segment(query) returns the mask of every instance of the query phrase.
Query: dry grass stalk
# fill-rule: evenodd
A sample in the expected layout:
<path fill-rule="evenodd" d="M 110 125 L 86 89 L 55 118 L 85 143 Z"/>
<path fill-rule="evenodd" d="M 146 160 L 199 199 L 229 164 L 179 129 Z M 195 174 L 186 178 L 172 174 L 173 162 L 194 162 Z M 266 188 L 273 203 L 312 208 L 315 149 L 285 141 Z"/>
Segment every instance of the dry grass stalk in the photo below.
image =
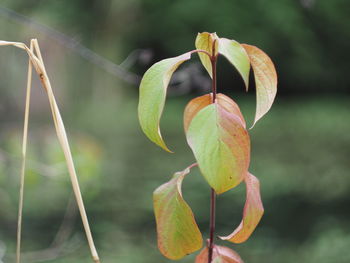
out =
<path fill-rule="evenodd" d="M 27 83 L 26 96 L 25 108 L 24 125 L 23 131 L 22 150 L 22 159 L 20 179 L 19 203 L 18 213 L 17 232 L 17 239 L 16 258 L 16 262 L 19 263 L 20 261 L 21 242 L 22 222 L 23 203 L 24 195 L 25 168 L 26 166 L 27 139 L 29 119 L 30 101 L 31 92 L 32 74 L 32 64 L 29 58 L 28 67 Z M 33 53 L 33 41 L 31 41 L 30 45 L 30 49 Z"/>
<path fill-rule="evenodd" d="M 30 95 L 31 79 L 31 67 L 33 66 L 39 77 L 43 87 L 47 93 L 57 136 L 63 151 L 70 176 L 74 194 L 76 199 L 91 252 L 94 262 L 99 263 L 100 261 L 97 251 L 95 247 L 83 201 L 78 181 L 72 156 L 64 125 L 52 90 L 49 78 L 47 74 L 41 54 L 39 45 L 37 39 L 32 39 L 30 47 L 29 49 L 24 43 L 16 42 L 0 41 L 0 46 L 14 46 L 25 50 L 29 57 L 30 62 L 28 73 L 27 93 L 24 125 L 23 144 L 22 157 L 23 157 L 21 173 L 20 194 L 17 238 L 17 263 L 20 263 L 21 226 L 22 218 L 24 183 L 25 163 L 27 139 L 28 122 L 29 112 Z"/>

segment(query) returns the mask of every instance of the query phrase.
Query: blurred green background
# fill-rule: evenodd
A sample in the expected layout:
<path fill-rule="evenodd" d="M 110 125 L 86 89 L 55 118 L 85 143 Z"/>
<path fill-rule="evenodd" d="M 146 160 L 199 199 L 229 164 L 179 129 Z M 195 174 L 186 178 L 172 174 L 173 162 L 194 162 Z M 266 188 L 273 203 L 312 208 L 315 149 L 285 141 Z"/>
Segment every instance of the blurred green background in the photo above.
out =
<path fill-rule="evenodd" d="M 246 243 L 238 245 L 225 244 L 237 251 L 246 263 L 333 263 L 350 263 L 350 175 L 350 105 L 349 86 L 350 1 L 346 0 L 233 0 L 229 1 L 187 0 L 168 1 L 150 0 L 75 0 L 2 0 L 0 6 L 0 39 L 27 42 L 33 37 L 38 38 L 57 100 L 68 132 L 89 218 L 102 262 L 146 263 L 169 262 L 157 250 L 154 218 L 152 208 L 152 191 L 159 185 L 167 181 L 174 172 L 182 169 L 195 161 L 183 135 L 182 114 L 186 103 L 192 98 L 208 91 L 210 82 L 196 57 L 186 64 L 174 75 L 161 125 L 166 141 L 176 154 L 168 154 L 149 142 L 140 130 L 137 119 L 138 82 L 144 71 L 157 60 L 178 55 L 194 48 L 194 42 L 197 32 L 207 31 L 245 43 L 256 45 L 268 53 L 275 63 L 279 76 L 279 92 L 272 110 L 250 131 L 252 143 L 252 158 L 250 171 L 260 179 L 265 214 L 258 228 Z M 86 240 L 72 195 L 70 183 L 63 156 L 57 141 L 46 96 L 35 77 L 33 88 L 25 195 L 23 234 L 23 262 L 91 262 Z M 18 194 L 27 58 L 24 52 L 10 47 L 1 47 L 0 52 L 0 262 L 14 262 Z M 219 91 L 228 94 L 238 102 L 247 120 L 251 123 L 255 109 L 254 84 L 247 95 L 238 75 L 223 58 L 219 60 Z M 209 222 L 209 189 L 196 168 L 184 182 L 183 195 L 193 209 L 198 223 L 206 239 Z M 240 223 L 246 190 L 241 186 L 218 197 L 217 234 L 228 234 Z M 195 254 L 185 258 L 180 262 L 193 262 Z"/>

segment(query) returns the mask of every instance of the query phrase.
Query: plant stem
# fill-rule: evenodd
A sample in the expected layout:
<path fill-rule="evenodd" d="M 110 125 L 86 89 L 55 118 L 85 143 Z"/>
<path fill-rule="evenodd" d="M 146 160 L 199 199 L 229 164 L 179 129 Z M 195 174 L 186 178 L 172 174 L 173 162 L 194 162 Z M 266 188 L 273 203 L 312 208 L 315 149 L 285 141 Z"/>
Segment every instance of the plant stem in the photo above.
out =
<path fill-rule="evenodd" d="M 215 219 L 216 212 L 215 214 L 216 206 L 216 194 L 214 189 L 212 187 L 211 191 L 210 206 L 210 237 L 208 247 L 208 263 L 210 263 L 212 262 L 213 252 L 214 241 L 215 225 Z"/>
<path fill-rule="evenodd" d="M 217 90 L 217 85 L 216 81 L 217 77 L 216 76 L 216 72 L 217 56 L 213 55 L 212 55 L 211 59 L 212 71 L 212 92 L 213 96 L 212 99 L 212 103 L 215 103 Z M 215 54 L 215 43 L 214 41 L 213 48 L 213 54 Z"/>
<path fill-rule="evenodd" d="M 26 167 L 26 158 L 27 146 L 28 128 L 29 120 L 30 100 L 31 96 L 32 74 L 32 64 L 29 58 L 28 69 L 27 81 L 26 98 L 25 108 L 24 127 L 23 131 L 22 152 L 22 161 L 20 179 L 19 203 L 18 213 L 17 230 L 17 234 L 16 257 L 16 263 L 20 263 L 21 259 L 21 246 L 22 224 L 23 207 L 24 195 L 25 171 Z M 30 50 L 33 51 L 33 41 L 31 41 L 30 46 Z"/>
<path fill-rule="evenodd" d="M 67 166 L 71 180 L 73 190 L 81 217 L 87 238 L 93 260 L 96 263 L 101 263 L 95 246 L 85 208 L 83 201 L 81 192 L 71 152 L 64 124 L 53 93 L 48 75 L 47 75 L 42 56 L 40 50 L 39 45 L 37 40 L 35 38 L 34 42 L 34 49 L 37 55 L 39 63 L 38 73 L 43 87 L 44 87 L 47 92 L 54 122 L 58 139 L 61 145 L 66 161 Z"/>
<path fill-rule="evenodd" d="M 214 237 L 215 229 L 216 209 L 216 195 L 215 191 L 212 187 L 211 189 L 210 206 L 210 236 L 208 246 L 208 263 L 212 262 L 213 255 Z M 212 72 L 212 103 L 215 103 L 217 90 L 216 72 L 217 56 L 215 55 L 215 51 L 216 39 L 213 44 L 212 54 L 211 58 Z"/>

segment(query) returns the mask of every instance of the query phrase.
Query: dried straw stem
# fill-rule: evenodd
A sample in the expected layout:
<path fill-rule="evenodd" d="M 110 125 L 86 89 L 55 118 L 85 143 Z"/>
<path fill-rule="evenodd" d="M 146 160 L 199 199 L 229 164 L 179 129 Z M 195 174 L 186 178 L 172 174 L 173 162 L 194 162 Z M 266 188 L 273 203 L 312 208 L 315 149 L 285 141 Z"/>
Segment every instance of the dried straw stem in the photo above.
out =
<path fill-rule="evenodd" d="M 62 150 L 63 150 L 71 181 L 74 193 L 83 223 L 91 253 L 94 262 L 99 263 L 100 261 L 97 251 L 95 247 L 82 197 L 80 189 L 68 140 L 64 125 L 52 90 L 49 78 L 47 74 L 41 54 L 39 45 L 37 39 L 32 39 L 31 41 L 30 50 L 24 43 L 14 42 L 0 41 L 0 46 L 14 46 L 23 49 L 27 52 L 31 63 L 29 67 L 28 74 L 27 94 L 24 126 L 23 147 L 22 155 L 23 157 L 21 175 L 19 211 L 17 237 L 17 263 L 20 263 L 21 228 L 23 204 L 24 182 L 27 136 L 29 111 L 30 95 L 29 97 L 31 82 L 31 65 L 33 65 L 39 77 L 43 87 L 47 93 L 56 131 Z"/>

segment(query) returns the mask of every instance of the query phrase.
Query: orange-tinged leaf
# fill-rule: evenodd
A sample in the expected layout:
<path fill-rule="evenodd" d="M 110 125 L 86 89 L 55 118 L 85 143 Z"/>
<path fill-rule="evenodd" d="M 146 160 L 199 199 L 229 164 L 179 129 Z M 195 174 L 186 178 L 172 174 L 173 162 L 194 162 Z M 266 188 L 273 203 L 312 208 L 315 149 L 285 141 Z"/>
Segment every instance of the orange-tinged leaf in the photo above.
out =
<path fill-rule="evenodd" d="M 237 41 L 224 38 L 220 38 L 219 41 L 219 53 L 223 55 L 237 70 L 243 79 L 246 87 L 246 90 L 248 90 L 249 79 L 250 63 L 249 58 L 246 51 L 245 50 Z"/>
<path fill-rule="evenodd" d="M 215 263 L 243 263 L 243 261 L 237 252 L 227 247 L 222 246 L 214 245 L 213 249 L 213 253 L 212 262 Z M 196 258 L 195 263 L 208 263 L 208 249 L 209 248 L 205 247 Z"/>
<path fill-rule="evenodd" d="M 197 37 L 195 41 L 195 45 L 197 50 L 202 50 L 207 51 L 210 55 L 215 56 L 218 54 L 218 36 L 214 33 L 202 32 L 204 33 L 198 33 Z M 207 54 L 199 53 L 198 54 L 203 65 L 207 71 L 211 78 L 212 78 L 212 68 L 211 61 Z M 213 47 L 215 41 L 215 46 L 214 50 L 215 54 L 213 54 Z"/>
<path fill-rule="evenodd" d="M 248 170 L 250 155 L 250 141 L 248 133 L 242 124 L 241 114 L 235 114 L 239 109 L 234 102 L 230 102 L 228 97 L 220 95 L 215 103 L 204 106 L 208 100 L 207 97 L 203 96 L 190 102 L 186 108 L 184 120 L 186 132 L 187 141 L 192 150 L 197 161 L 202 174 L 213 189 L 215 189 L 216 193 L 220 194 L 236 186 L 242 181 Z"/>
<path fill-rule="evenodd" d="M 237 116 L 238 117 L 240 121 L 242 126 L 245 128 L 246 126 L 246 124 L 243 116 L 238 105 L 229 97 L 221 93 L 218 93 L 216 97 L 216 100 L 219 105 L 225 110 L 230 113 Z"/>
<path fill-rule="evenodd" d="M 220 237 L 223 240 L 227 240 L 234 243 L 241 243 L 247 240 L 253 232 L 258 224 L 264 212 L 263 204 L 262 203 L 260 193 L 260 187 L 259 180 L 252 174 L 248 173 L 245 178 L 246 188 L 246 202 L 244 208 L 243 215 L 243 219 L 238 227 L 228 236 Z"/>
<path fill-rule="evenodd" d="M 266 53 L 254 46 L 245 44 L 242 44 L 248 55 L 253 69 L 256 87 L 257 101 L 257 107 L 256 111 L 255 118 L 253 125 L 268 112 L 272 105 L 276 95 L 277 91 L 277 74 L 273 63 Z"/>
<path fill-rule="evenodd" d="M 210 94 L 203 95 L 193 99 L 188 103 L 185 109 L 184 114 L 184 127 L 186 133 L 192 120 L 199 111 L 205 107 L 212 103 L 213 96 L 211 92 Z M 219 92 L 216 96 L 216 102 L 220 105 L 227 111 L 238 116 L 241 121 L 242 126 L 245 128 L 246 124 L 243 116 L 240 110 L 238 105 L 229 97 Z"/>
<path fill-rule="evenodd" d="M 197 97 L 191 100 L 187 105 L 184 112 L 184 127 L 186 133 L 192 120 L 200 110 L 201 110 L 212 103 L 212 93 Z"/>
<path fill-rule="evenodd" d="M 175 173 L 172 179 L 155 190 L 153 196 L 155 214 L 157 226 L 158 245 L 159 249 L 164 256 L 170 259 L 179 259 L 201 248 L 203 242 L 201 233 L 196 223 L 192 210 L 185 201 L 182 196 L 181 189 L 181 185 L 184 178 L 191 170 L 188 168 L 183 171 Z"/>
<path fill-rule="evenodd" d="M 172 75 L 177 68 L 185 61 L 191 59 L 191 51 L 182 55 L 157 62 L 147 70 L 142 79 L 140 85 L 140 90 L 138 110 L 138 115 L 140 124 L 143 131 L 150 140 L 167 151 L 170 151 L 163 140 L 160 131 L 159 125 L 165 102 L 167 88 Z"/>

